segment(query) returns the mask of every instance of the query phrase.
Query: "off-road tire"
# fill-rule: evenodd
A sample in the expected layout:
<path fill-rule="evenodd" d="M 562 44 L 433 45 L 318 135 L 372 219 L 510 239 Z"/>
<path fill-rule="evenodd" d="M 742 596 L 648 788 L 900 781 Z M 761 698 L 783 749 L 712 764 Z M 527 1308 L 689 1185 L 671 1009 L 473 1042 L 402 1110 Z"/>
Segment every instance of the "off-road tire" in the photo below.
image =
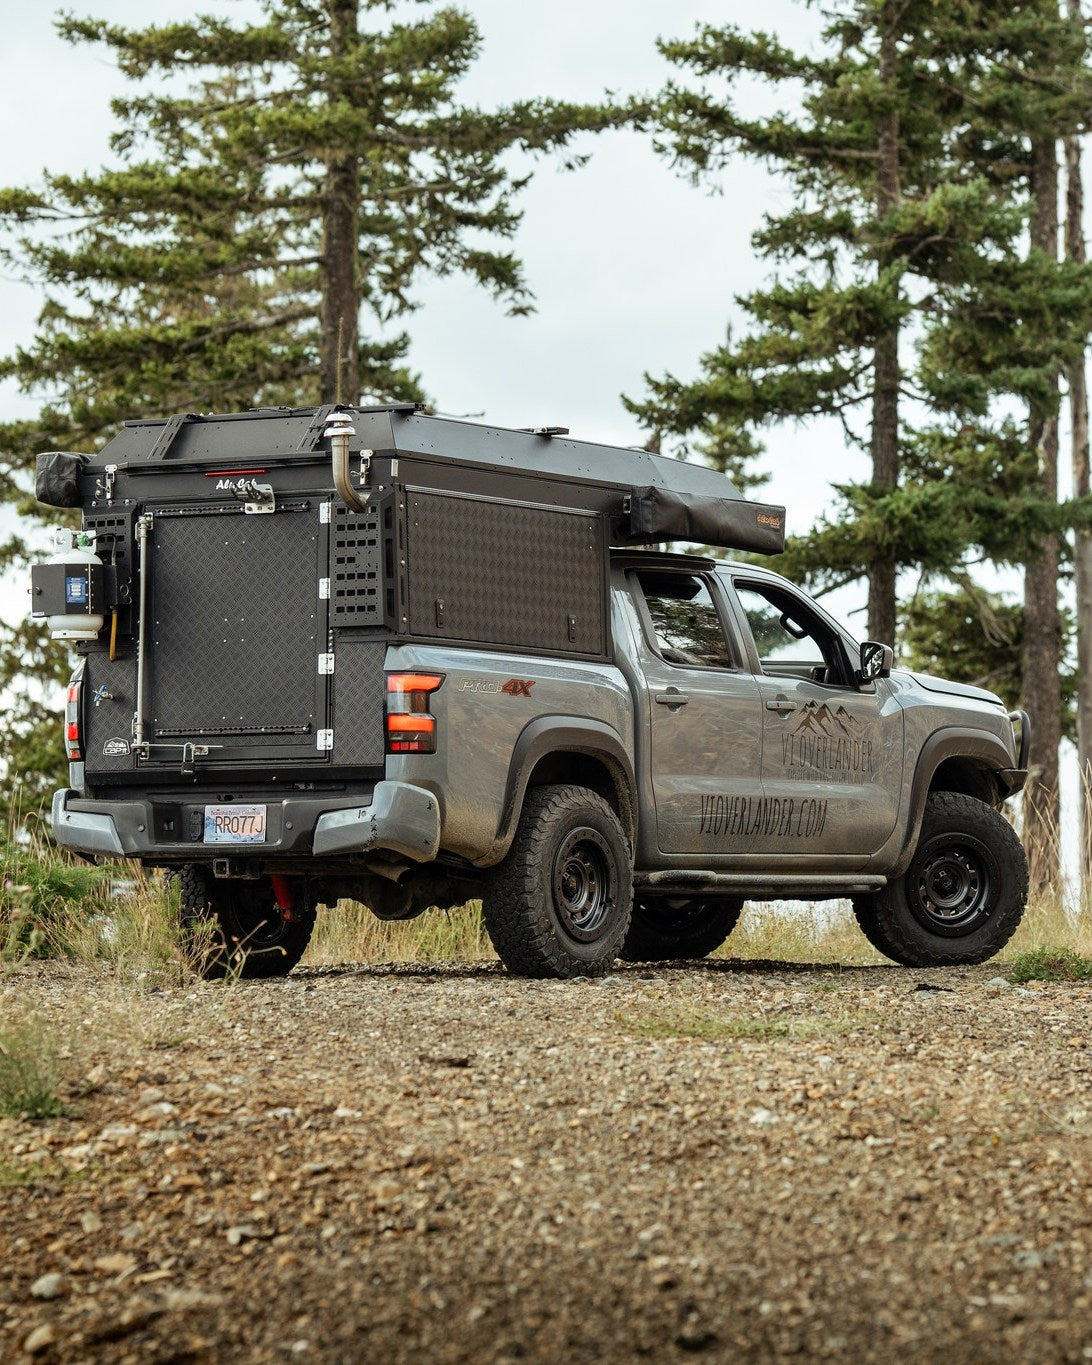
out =
<path fill-rule="evenodd" d="M 713 952 L 725 942 L 738 922 L 744 902 L 738 897 L 706 897 L 702 898 L 635 898 L 630 927 L 620 954 L 623 960 L 634 962 L 653 962 L 702 958 Z"/>
<path fill-rule="evenodd" d="M 181 923 L 184 943 L 199 973 L 210 980 L 233 976 L 251 979 L 285 975 L 299 962 L 309 942 L 315 922 L 315 911 L 305 878 L 291 878 L 293 905 L 290 920 L 279 909 L 269 877 L 256 880 L 215 879 L 204 865 L 192 864 L 184 866 L 179 875 Z"/>
<path fill-rule="evenodd" d="M 616 814 L 598 794 L 576 785 L 553 785 L 533 789 L 527 794 L 511 849 L 486 883 L 483 899 L 483 918 L 493 944 L 505 967 L 516 976 L 559 979 L 606 975 L 619 954 L 629 926 L 632 904 L 632 851 Z"/>
<path fill-rule="evenodd" d="M 856 921 L 873 947 L 903 966 L 928 967 L 982 963 L 995 955 L 1011 938 L 1022 918 L 1028 894 L 1028 871 L 1024 852 L 1013 828 L 996 809 L 970 796 L 939 791 L 928 796 L 917 849 L 906 873 L 875 894 L 853 898 Z"/>

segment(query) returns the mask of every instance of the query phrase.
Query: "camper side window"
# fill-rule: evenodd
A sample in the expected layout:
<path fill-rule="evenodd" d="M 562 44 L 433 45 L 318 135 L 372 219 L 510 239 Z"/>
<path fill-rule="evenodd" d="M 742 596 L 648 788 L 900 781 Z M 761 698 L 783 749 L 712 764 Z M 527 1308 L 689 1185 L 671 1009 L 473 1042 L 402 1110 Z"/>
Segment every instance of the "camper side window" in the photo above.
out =
<path fill-rule="evenodd" d="M 636 576 L 641 587 L 656 650 L 667 663 L 692 667 L 732 668 L 733 664 L 718 612 L 704 580 L 693 574 L 641 571 Z"/>

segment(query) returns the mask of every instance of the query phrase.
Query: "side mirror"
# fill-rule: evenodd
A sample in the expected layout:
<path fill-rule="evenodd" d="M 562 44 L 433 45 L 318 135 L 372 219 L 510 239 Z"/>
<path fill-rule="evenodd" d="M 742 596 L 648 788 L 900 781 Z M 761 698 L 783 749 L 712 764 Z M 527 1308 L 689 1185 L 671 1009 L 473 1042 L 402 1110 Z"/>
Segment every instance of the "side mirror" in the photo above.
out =
<path fill-rule="evenodd" d="M 871 641 L 866 641 L 860 645 L 860 665 L 857 676 L 860 683 L 869 683 L 889 676 L 894 662 L 893 650 L 890 646 Z"/>

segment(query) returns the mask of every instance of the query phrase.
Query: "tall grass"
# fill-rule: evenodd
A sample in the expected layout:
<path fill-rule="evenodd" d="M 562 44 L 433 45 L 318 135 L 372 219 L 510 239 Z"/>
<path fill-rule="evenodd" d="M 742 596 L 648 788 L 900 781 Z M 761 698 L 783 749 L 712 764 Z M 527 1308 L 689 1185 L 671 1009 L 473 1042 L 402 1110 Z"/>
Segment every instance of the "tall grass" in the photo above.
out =
<path fill-rule="evenodd" d="M 192 979 L 200 947 L 182 942 L 177 892 L 170 880 L 130 864 L 97 867 L 76 861 L 53 844 L 40 824 L 29 830 L 11 821 L 5 834 L 3 884 L 0 888 L 0 968 L 32 957 L 65 956 L 97 963 L 115 978 L 149 987 L 180 984 Z M 496 960 L 482 921 L 480 901 L 452 911 L 433 910 L 408 922 L 381 922 L 366 909 L 348 901 L 320 912 L 305 963 L 433 963 Z M 860 934 L 847 901 L 812 904 L 781 902 L 747 904 L 739 925 L 716 956 L 804 963 L 866 965 L 886 962 Z M 1072 911 L 1060 893 L 1034 898 L 1018 931 L 997 961 L 1004 965 L 1022 954 L 1045 948 L 1092 956 L 1092 908 Z"/>
<path fill-rule="evenodd" d="M 469 961 L 497 959 L 482 920 L 480 901 L 476 900 L 463 907 L 451 911 L 431 910 L 411 921 L 380 921 L 367 909 L 352 902 L 342 902 L 336 907 L 319 912 L 314 933 L 304 961 L 313 964 L 393 962 L 397 963 Z"/>
<path fill-rule="evenodd" d="M 39 822 L 16 823 L 15 813 L 9 821 L 0 855 L 3 870 L 0 885 L 0 963 L 27 958 L 75 954 L 73 935 L 89 916 L 104 914 L 109 908 L 112 881 L 117 869 L 89 865 L 59 851 Z"/>
<path fill-rule="evenodd" d="M 34 1012 L 7 1018 L 0 1027 L 0 1113 L 9 1117 L 39 1119 L 57 1116 L 65 1111 L 58 1092 L 59 1080 L 57 1039 L 52 1027 Z"/>

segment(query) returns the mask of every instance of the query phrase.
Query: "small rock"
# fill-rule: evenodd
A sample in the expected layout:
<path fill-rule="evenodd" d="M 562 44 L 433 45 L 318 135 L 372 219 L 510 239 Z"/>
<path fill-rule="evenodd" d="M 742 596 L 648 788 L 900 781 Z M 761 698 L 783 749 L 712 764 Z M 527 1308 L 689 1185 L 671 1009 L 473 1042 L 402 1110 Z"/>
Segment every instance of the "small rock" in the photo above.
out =
<path fill-rule="evenodd" d="M 23 1349 L 26 1354 L 35 1355 L 42 1353 L 55 1342 L 56 1337 L 54 1327 L 49 1323 L 43 1323 L 31 1331 L 24 1341 Z"/>
<path fill-rule="evenodd" d="M 33 1297 L 44 1300 L 51 1300 L 59 1297 L 62 1292 L 64 1281 L 63 1276 L 55 1271 L 41 1276 L 32 1284 L 30 1292 Z"/>
<path fill-rule="evenodd" d="M 752 1124 L 756 1126 L 768 1126 L 779 1122 L 778 1117 L 768 1109 L 760 1107 L 753 1110 L 748 1120 Z"/>
<path fill-rule="evenodd" d="M 226 1236 L 230 1246 L 238 1246 L 245 1240 L 254 1239 L 262 1235 L 254 1225 L 238 1225 L 227 1228 Z"/>
<path fill-rule="evenodd" d="M 97 1212 L 91 1211 L 86 1211 L 80 1215 L 80 1221 L 82 1229 L 85 1233 L 90 1234 L 96 1233 L 102 1230 L 103 1226 L 103 1221 Z"/>
<path fill-rule="evenodd" d="M 93 1264 L 95 1269 L 103 1273 L 113 1275 L 121 1275 L 133 1269 L 136 1264 L 136 1257 L 126 1253 L 113 1253 L 95 1258 Z"/>
<path fill-rule="evenodd" d="M 702 1326 L 697 1322 L 689 1322 L 680 1329 L 675 1338 L 675 1344 L 685 1351 L 697 1353 L 707 1350 L 716 1344 L 718 1340 L 716 1333 Z"/>
<path fill-rule="evenodd" d="M 999 993 L 1012 990 L 1012 983 L 1005 978 L 998 976 L 988 980 L 985 984 L 985 989 L 993 993 Z"/>

